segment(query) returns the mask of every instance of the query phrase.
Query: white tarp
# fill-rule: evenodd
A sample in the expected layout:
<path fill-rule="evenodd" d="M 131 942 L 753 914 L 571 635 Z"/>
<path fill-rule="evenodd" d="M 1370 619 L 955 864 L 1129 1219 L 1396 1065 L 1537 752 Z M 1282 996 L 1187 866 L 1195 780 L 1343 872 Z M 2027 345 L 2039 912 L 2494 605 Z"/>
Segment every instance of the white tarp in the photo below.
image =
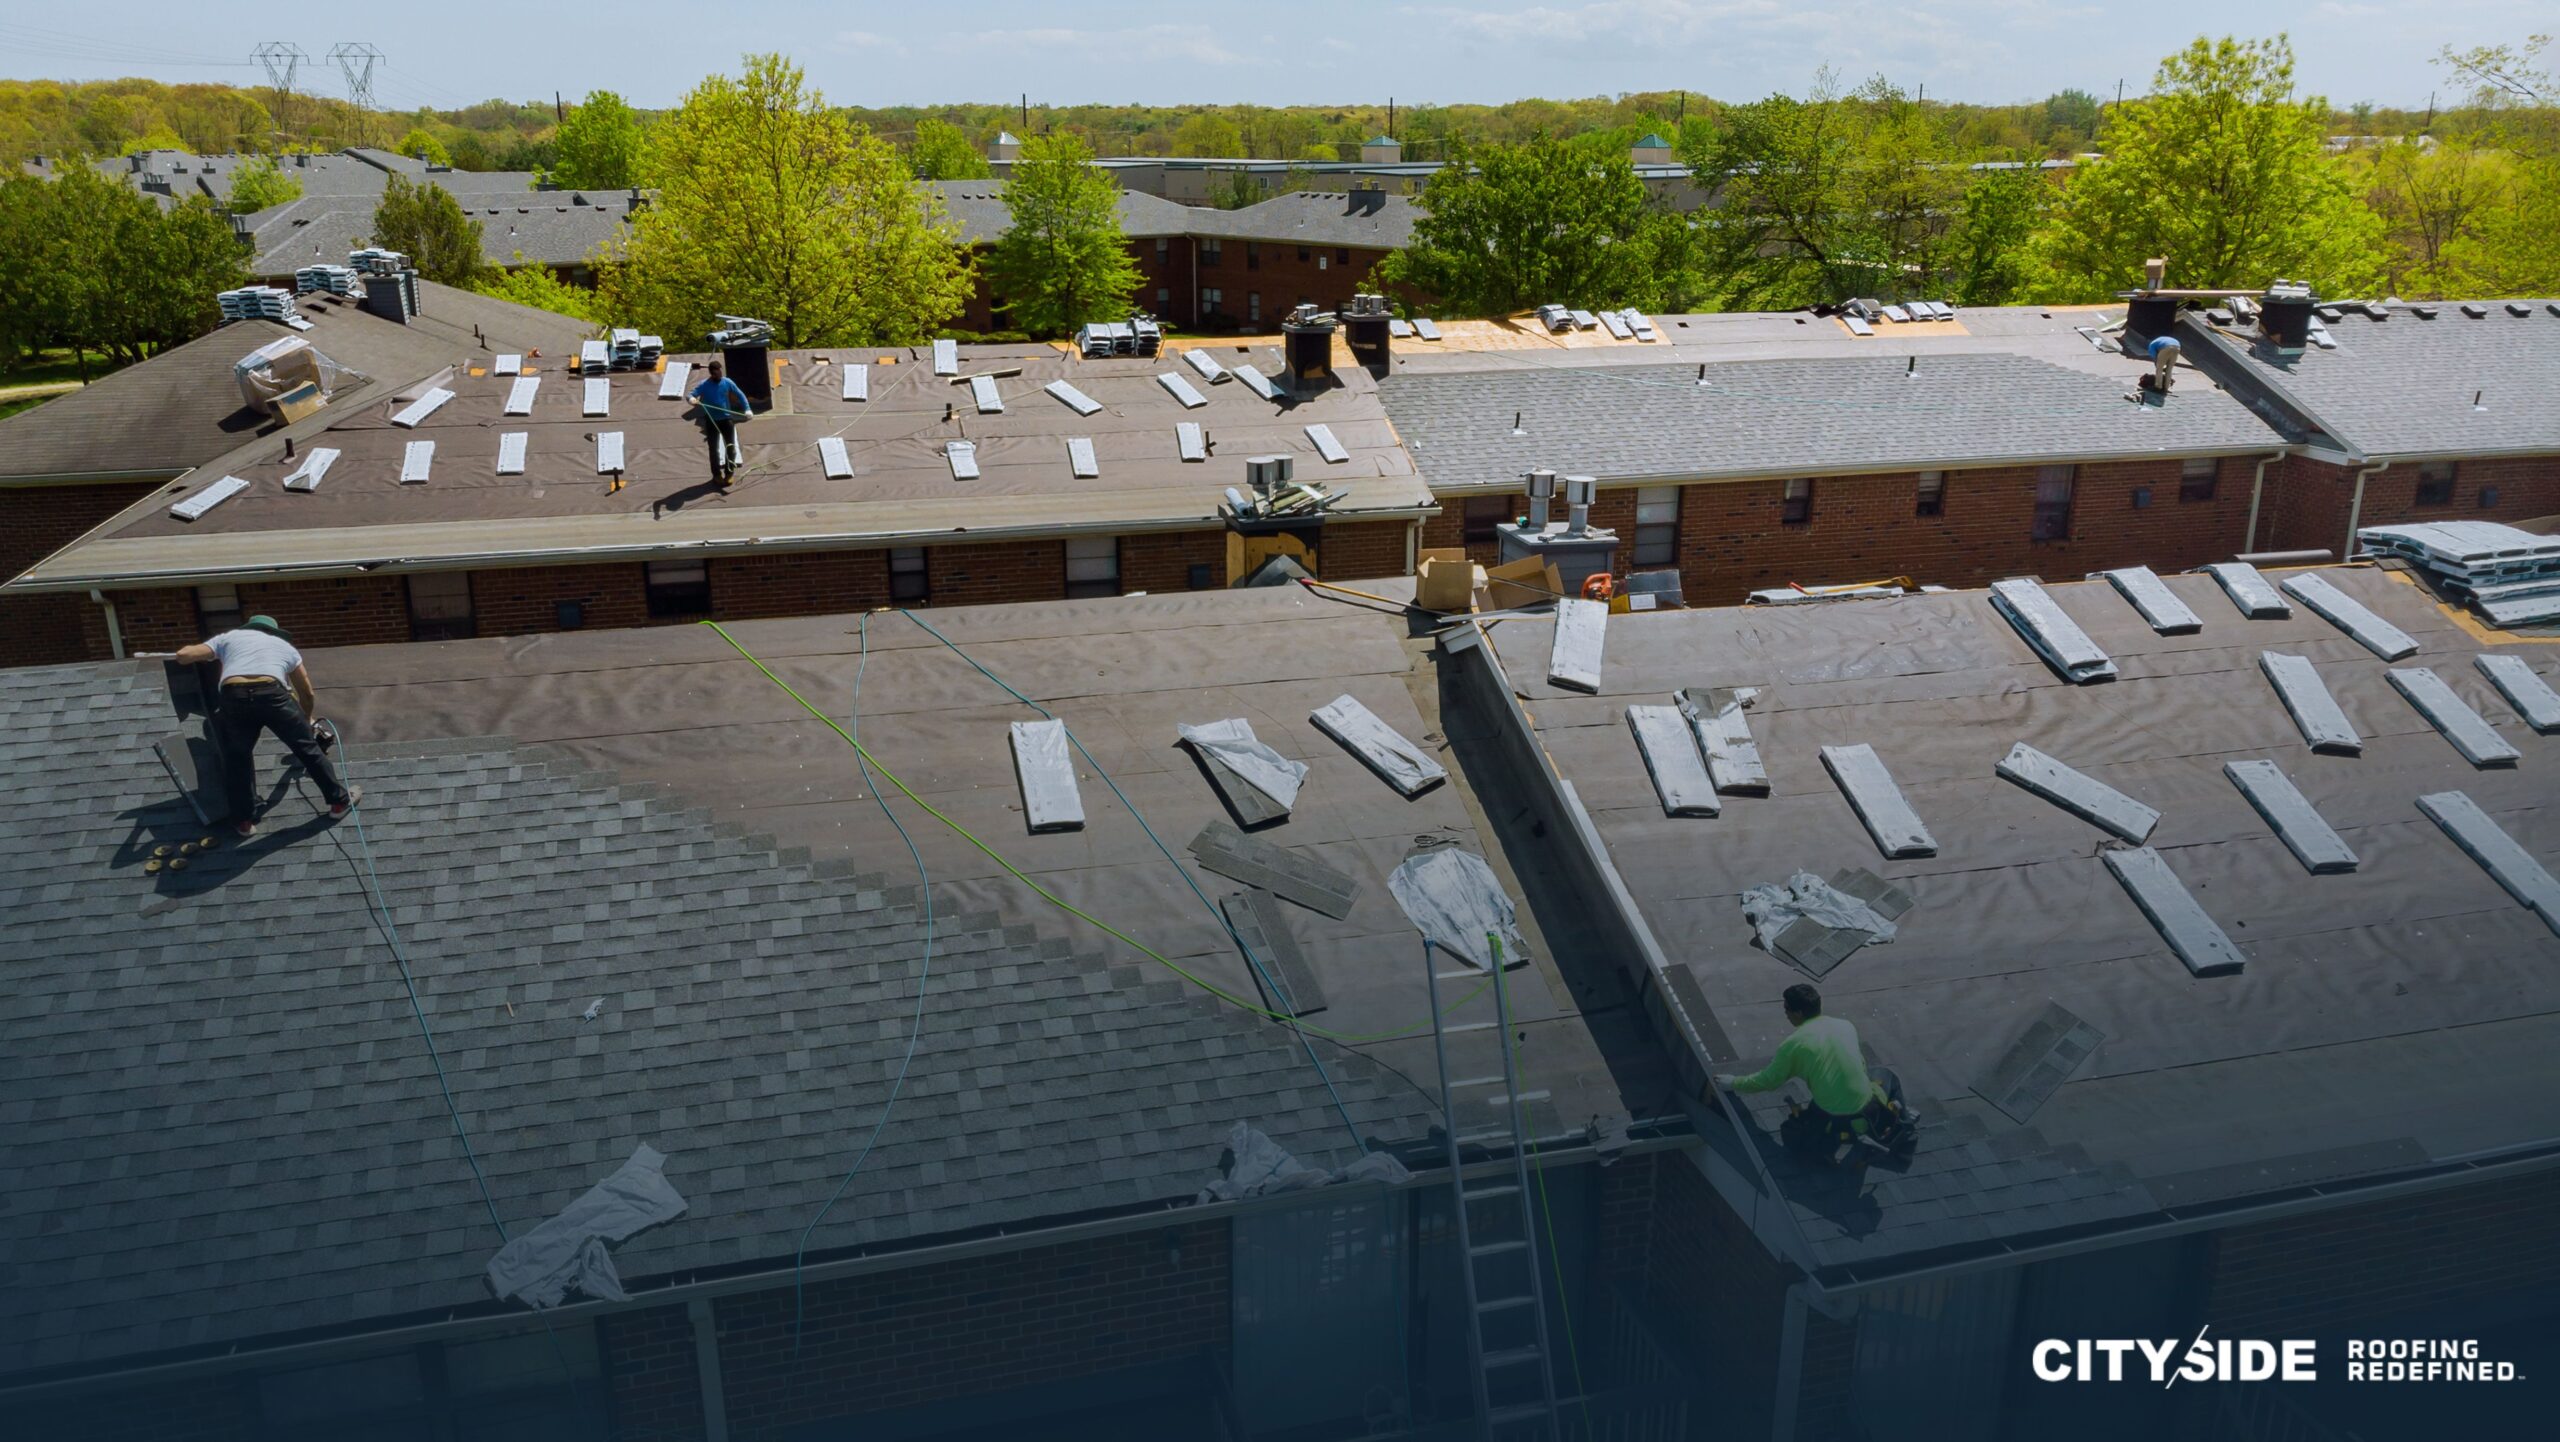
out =
<path fill-rule="evenodd" d="M 1263 1133 L 1240 1121 L 1229 1131 L 1227 1174 L 1205 1186 L 1195 1199 L 1201 1203 L 1315 1189 L 1337 1183 L 1372 1181 L 1393 1185 L 1409 1180 L 1410 1172 L 1389 1153 L 1371 1152 L 1338 1171 L 1307 1167 Z"/>
<path fill-rule="evenodd" d="M 1258 740 L 1248 721 L 1237 717 L 1194 726 L 1179 725 L 1181 742 L 1214 757 L 1236 775 L 1265 794 L 1284 811 L 1292 807 L 1309 767 L 1287 758 Z"/>
<path fill-rule="evenodd" d="M 628 1301 L 605 1244 L 622 1240 L 682 1214 L 688 1206 L 661 1174 L 665 1155 L 644 1144 L 619 1169 L 595 1185 L 557 1216 L 514 1238 L 498 1251 L 486 1269 L 489 1282 L 499 1298 L 520 1300 L 537 1309 L 557 1306 L 571 1287 L 600 1300 Z"/>
<path fill-rule="evenodd" d="M 1896 934 L 1896 925 L 1861 900 L 1835 888 L 1809 872 L 1798 871 L 1784 885 L 1765 884 L 1749 888 L 1740 897 L 1743 912 L 1754 927 L 1760 946 L 1774 953 L 1776 938 L 1798 919 L 1809 917 L 1824 927 L 1870 932 L 1870 945 L 1891 942 Z"/>
<path fill-rule="evenodd" d="M 1488 864 L 1478 855 L 1452 846 L 1421 851 L 1407 858 L 1389 877 L 1389 888 L 1409 918 L 1430 942 L 1482 970 L 1491 970 L 1487 933 L 1500 937 L 1505 969 L 1527 962 L 1527 944 L 1518 929 L 1516 909 Z"/>

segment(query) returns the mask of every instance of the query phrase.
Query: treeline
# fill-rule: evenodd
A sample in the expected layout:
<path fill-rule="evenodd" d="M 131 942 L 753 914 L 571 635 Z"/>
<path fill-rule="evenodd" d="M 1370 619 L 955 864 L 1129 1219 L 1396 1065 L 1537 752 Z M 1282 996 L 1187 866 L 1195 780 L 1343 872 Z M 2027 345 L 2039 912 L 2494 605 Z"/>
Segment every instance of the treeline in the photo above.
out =
<path fill-rule="evenodd" d="M 83 380 L 94 362 L 109 367 L 137 361 L 203 333 L 218 322 L 218 293 L 247 283 L 246 260 L 228 221 L 200 197 L 166 208 L 116 179 L 73 167 L 55 181 L 15 175 L 0 180 L 0 372 L 39 348 L 70 347 Z"/>

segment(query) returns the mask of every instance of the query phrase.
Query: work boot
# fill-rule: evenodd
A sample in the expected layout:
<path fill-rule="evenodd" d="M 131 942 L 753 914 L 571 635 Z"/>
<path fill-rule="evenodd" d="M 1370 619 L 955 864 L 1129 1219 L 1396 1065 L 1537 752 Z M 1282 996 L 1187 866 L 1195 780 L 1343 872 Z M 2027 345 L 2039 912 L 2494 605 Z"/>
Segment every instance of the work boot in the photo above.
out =
<path fill-rule="evenodd" d="M 256 827 L 254 821 L 247 819 L 240 819 L 234 823 L 233 829 L 236 837 L 246 840 L 256 835 Z"/>
<path fill-rule="evenodd" d="M 345 800 L 331 806 L 329 813 L 332 820 L 343 820 L 363 799 L 363 788 L 359 786 L 349 786 Z"/>

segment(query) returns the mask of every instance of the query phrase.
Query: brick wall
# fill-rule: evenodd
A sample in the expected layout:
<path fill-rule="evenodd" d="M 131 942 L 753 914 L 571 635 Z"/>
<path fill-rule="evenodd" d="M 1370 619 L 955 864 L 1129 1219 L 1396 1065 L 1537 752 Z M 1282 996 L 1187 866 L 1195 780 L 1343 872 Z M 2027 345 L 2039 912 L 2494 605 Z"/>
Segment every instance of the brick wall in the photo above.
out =
<path fill-rule="evenodd" d="M 715 615 L 722 620 L 837 613 L 869 609 L 886 604 L 888 597 L 887 553 L 879 550 L 792 553 L 719 558 L 710 561 L 711 596 Z"/>
<path fill-rule="evenodd" d="M 2560 455 L 2458 461 L 2450 504 L 2422 506 L 2416 500 L 2421 471 L 2416 464 L 2397 463 L 2368 477 L 2356 524 L 2363 526 L 2451 520 L 2485 520 L 2511 523 L 2560 513 Z M 2323 549 L 2336 553 L 2345 545 L 2357 470 L 2290 456 L 2269 468 L 2257 550 Z M 2496 491 L 2495 503 L 2482 506 L 2484 490 Z"/>
<path fill-rule="evenodd" d="M 598 1331 L 607 1404 L 616 1442 L 698 1442 L 705 1434 L 703 1405 L 693 1332 L 686 1308 L 680 1305 L 609 1315 L 598 1322 Z"/>
<path fill-rule="evenodd" d="M 410 639 L 405 577 L 375 575 L 341 578 L 242 584 L 237 588 L 243 615 L 268 614 L 280 622 L 300 646 L 313 647 L 405 641 Z M 128 651 L 167 651 L 203 639 L 192 587 L 113 593 Z M 92 659 L 108 656 L 102 620 L 83 629 L 93 647 Z"/>
<path fill-rule="evenodd" d="M 1220 530 L 1136 535 L 1121 538 L 1119 555 L 1123 590 L 1157 593 L 1191 590 L 1190 569 L 1198 564 L 1208 566 L 1209 590 L 1226 586 L 1226 533 Z"/>
<path fill-rule="evenodd" d="M 2269 1336 L 2291 1335 L 2534 1290 L 2560 1296 L 2560 1231 L 2550 1224 L 2560 1213 L 2560 1176 L 2547 1172 L 2468 1188 L 2232 1229 L 2216 1234 L 2206 1318 L 2222 1333 Z"/>
<path fill-rule="evenodd" d="M 1195 323 L 1191 274 L 1191 238 L 1168 236 L 1165 251 L 1159 256 L 1156 237 L 1141 237 L 1125 240 L 1125 249 L 1139 269 L 1143 280 L 1132 302 L 1134 307 L 1185 327 Z M 984 248 L 976 252 L 980 268 L 975 274 L 972 292 L 956 322 L 959 328 L 982 333 L 1014 326 L 1011 319 L 996 312 L 1001 297 L 994 296 L 984 266 Z"/>
<path fill-rule="evenodd" d="M 1318 561 L 1322 579 L 1347 580 L 1408 575 L 1407 540 L 1412 523 L 1405 521 L 1327 523 L 1323 531 Z"/>
<path fill-rule="evenodd" d="M 719 1300 L 716 1312 L 731 1435 L 735 1442 L 763 1442 L 811 1422 L 1052 1381 L 1227 1348 L 1229 1335 L 1228 1228 L 1218 1222 L 1173 1227 L 808 1286 L 800 1344 L 795 1355 L 792 1290 L 788 1287 Z"/>
<path fill-rule="evenodd" d="M 928 573 L 931 603 L 938 606 L 1057 599 L 1064 595 L 1065 579 L 1064 547 L 1060 541 L 1048 540 L 935 546 L 928 551 Z"/>
<path fill-rule="evenodd" d="M 1223 288 L 1222 314 L 1251 327 L 1251 295 L 1261 295 L 1260 327 L 1275 330 L 1280 319 L 1304 299 L 1326 310 L 1337 309 L 1360 291 L 1368 272 L 1387 252 L 1379 250 L 1227 239 L 1219 267 L 1202 267 L 1199 283 Z"/>
<path fill-rule="evenodd" d="M 552 632 L 559 629 L 558 604 L 567 600 L 581 604 L 583 630 L 650 625 L 646 596 L 645 565 L 636 561 L 573 566 L 511 568 L 473 573 L 473 603 L 479 635 L 498 636 Z"/>
<path fill-rule="evenodd" d="M 0 581 L 14 577 L 156 489 L 159 482 L 11 487 L 0 491 Z M 0 598 L 0 666 L 55 664 L 90 658 L 84 639 L 85 614 L 100 610 L 81 593 Z"/>

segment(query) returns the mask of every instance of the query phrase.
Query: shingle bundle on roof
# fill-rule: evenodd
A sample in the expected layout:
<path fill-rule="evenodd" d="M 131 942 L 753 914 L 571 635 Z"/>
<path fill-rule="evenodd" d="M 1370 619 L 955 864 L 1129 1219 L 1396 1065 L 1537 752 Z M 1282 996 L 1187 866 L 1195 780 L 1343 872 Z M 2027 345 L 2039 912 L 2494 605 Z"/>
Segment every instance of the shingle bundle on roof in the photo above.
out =
<path fill-rule="evenodd" d="M 2490 522 L 2454 521 L 2360 529 L 2357 538 L 2369 551 L 2412 561 L 2447 593 L 2470 602 L 2495 625 L 2510 626 L 2560 619 L 2560 537 L 2540 536 L 2509 526 Z"/>

